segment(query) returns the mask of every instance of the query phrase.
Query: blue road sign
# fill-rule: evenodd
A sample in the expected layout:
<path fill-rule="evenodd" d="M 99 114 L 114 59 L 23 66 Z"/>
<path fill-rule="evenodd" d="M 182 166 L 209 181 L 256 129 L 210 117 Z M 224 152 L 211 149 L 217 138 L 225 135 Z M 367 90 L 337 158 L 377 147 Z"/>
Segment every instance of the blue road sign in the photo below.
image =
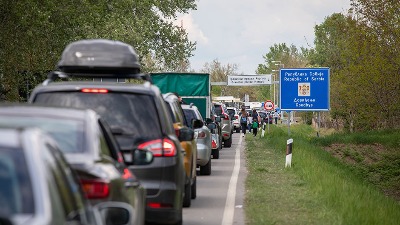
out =
<path fill-rule="evenodd" d="M 329 68 L 301 68 L 297 69 L 280 69 L 280 109 L 286 111 L 330 111 L 330 88 L 329 90 L 330 82 L 330 72 Z"/>

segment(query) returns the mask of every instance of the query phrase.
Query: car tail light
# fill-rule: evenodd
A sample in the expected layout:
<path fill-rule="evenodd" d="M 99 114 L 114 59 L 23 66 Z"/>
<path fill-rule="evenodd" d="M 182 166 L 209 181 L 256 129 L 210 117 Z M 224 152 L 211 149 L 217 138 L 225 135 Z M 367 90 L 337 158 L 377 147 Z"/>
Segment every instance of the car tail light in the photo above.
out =
<path fill-rule="evenodd" d="M 224 120 L 229 120 L 229 115 L 225 113 L 223 114 L 224 116 Z"/>
<path fill-rule="evenodd" d="M 179 137 L 180 131 L 179 129 L 175 129 L 175 133 L 177 137 Z"/>
<path fill-rule="evenodd" d="M 198 134 L 197 138 L 200 139 L 198 138 L 202 139 L 200 138 L 205 138 L 206 137 L 206 133 L 203 131 L 199 131 Z"/>
<path fill-rule="evenodd" d="M 212 147 L 213 149 L 217 148 L 216 142 L 213 140 L 212 141 Z"/>
<path fill-rule="evenodd" d="M 174 205 L 170 204 L 155 202 L 150 202 L 146 204 L 148 205 L 147 206 L 151 208 L 172 208 L 173 206 Z"/>
<path fill-rule="evenodd" d="M 231 134 L 224 133 L 226 134 L 223 134 L 223 136 L 227 137 Z"/>
<path fill-rule="evenodd" d="M 80 92 L 89 93 L 108 93 L 108 90 L 106 89 L 90 88 L 85 88 L 80 90 L 82 91 Z"/>
<path fill-rule="evenodd" d="M 239 119 L 239 116 L 237 115 L 235 115 L 235 119 Z"/>
<path fill-rule="evenodd" d="M 177 151 L 175 144 L 170 140 L 168 139 L 156 139 L 158 140 L 154 140 L 143 143 L 138 146 L 139 149 L 146 149 L 152 152 L 154 157 L 159 157 L 163 156 L 167 157 L 171 157 L 176 155 Z"/>
<path fill-rule="evenodd" d="M 91 199 L 99 199 L 106 198 L 108 197 L 110 192 L 109 187 L 109 183 L 101 180 L 93 180 L 81 179 L 80 181 L 82 185 L 83 190 L 86 196 L 86 198 Z"/>
<path fill-rule="evenodd" d="M 128 180 L 134 178 L 133 174 L 131 173 L 129 169 L 125 168 L 124 168 L 122 177 L 123 177 L 124 180 Z"/>

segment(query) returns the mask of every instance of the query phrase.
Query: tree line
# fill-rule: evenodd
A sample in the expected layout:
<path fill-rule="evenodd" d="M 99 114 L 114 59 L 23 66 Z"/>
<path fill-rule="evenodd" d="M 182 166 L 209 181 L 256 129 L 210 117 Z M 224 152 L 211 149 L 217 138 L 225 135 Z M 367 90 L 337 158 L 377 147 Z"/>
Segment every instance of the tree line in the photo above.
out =
<path fill-rule="evenodd" d="M 188 72 L 190 68 L 189 59 L 193 54 L 197 43 L 189 41 L 186 31 L 181 27 L 175 25 L 171 22 L 176 19 L 178 13 L 185 13 L 196 9 L 196 2 L 177 0 L 168 1 L 156 0 L 69 0 L 62 1 L 48 0 L 24 0 L 14 1 L 0 0 L 0 101 L 25 101 L 34 86 L 44 80 L 48 71 L 53 70 L 65 46 L 72 41 L 90 38 L 102 38 L 118 40 L 128 43 L 135 47 L 140 56 L 144 72 L 175 71 Z M 351 0 L 351 7 L 346 14 L 336 13 L 326 17 L 323 23 L 314 27 L 315 37 L 314 46 L 306 48 L 282 43 L 273 44 L 264 56 L 264 63 L 259 65 L 255 70 L 257 74 L 270 74 L 279 67 L 272 61 L 280 61 L 287 68 L 318 67 L 330 67 L 330 95 L 331 111 L 323 114 L 324 124 L 349 131 L 400 128 L 400 2 L 389 0 Z M 217 86 L 212 89 L 214 95 L 232 95 L 236 97 L 243 97 L 245 93 L 251 95 L 251 101 L 262 101 L 273 98 L 271 87 L 231 87 Z M 239 75 L 237 63 L 223 65 L 216 59 L 206 63 L 200 72 L 211 73 L 211 81 L 226 81 L 226 75 Z M 311 118 L 313 113 L 303 113 L 304 117 Z"/>
<path fill-rule="evenodd" d="M 308 67 L 330 67 L 330 97 L 331 109 L 328 114 L 324 115 L 325 123 L 338 128 L 343 128 L 349 131 L 364 131 L 374 129 L 400 129 L 400 18 L 400 2 L 388 0 L 352 0 L 350 11 L 346 14 L 335 13 L 327 17 L 322 24 L 315 26 L 315 34 L 314 47 L 309 49 L 305 48 L 298 48 L 284 44 L 275 44 L 264 57 L 265 63 L 259 65 L 257 70 L 258 74 L 271 73 L 277 66 L 271 61 L 280 60 L 287 67 L 297 68 Z"/>
<path fill-rule="evenodd" d="M 29 94 L 29 91 L 46 77 L 47 72 L 53 70 L 58 61 L 65 46 L 71 42 L 82 39 L 101 38 L 123 41 L 134 46 L 141 58 L 144 72 L 161 68 L 172 71 L 188 65 L 188 60 L 195 48 L 195 43 L 189 41 L 186 31 L 173 23 L 178 14 L 187 12 L 196 9 L 196 1 L 173 0 L 169 1 L 155 0 L 65 0 L 61 1 L 51 0 L 20 0 L 16 1 L 0 0 L 0 101 L 24 101 Z"/>

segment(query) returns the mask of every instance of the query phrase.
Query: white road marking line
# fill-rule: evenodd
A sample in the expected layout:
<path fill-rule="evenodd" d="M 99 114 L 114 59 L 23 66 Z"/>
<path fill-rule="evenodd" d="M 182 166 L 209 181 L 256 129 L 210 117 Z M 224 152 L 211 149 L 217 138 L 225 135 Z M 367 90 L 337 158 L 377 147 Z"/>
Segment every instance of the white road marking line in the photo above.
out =
<path fill-rule="evenodd" d="M 235 207 L 235 203 L 236 191 L 238 176 L 240 168 L 240 150 L 242 141 L 242 137 L 240 134 L 240 138 L 238 144 L 238 145 L 235 150 L 236 151 L 234 168 L 232 174 L 229 185 L 225 207 L 223 216 L 221 225 L 231 225 L 233 224 L 233 220 Z"/>

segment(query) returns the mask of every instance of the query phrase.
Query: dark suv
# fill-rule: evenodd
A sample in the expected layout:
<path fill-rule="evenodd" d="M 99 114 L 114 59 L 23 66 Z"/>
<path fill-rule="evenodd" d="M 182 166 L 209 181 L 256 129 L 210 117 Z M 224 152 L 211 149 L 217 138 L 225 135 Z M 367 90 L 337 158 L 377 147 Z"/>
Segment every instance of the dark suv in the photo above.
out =
<path fill-rule="evenodd" d="M 133 47 L 121 42 L 106 40 L 84 40 L 71 43 L 64 51 L 61 60 L 58 64 L 58 70 L 49 74 L 49 79 L 32 91 L 30 102 L 58 106 L 64 106 L 94 109 L 111 127 L 112 131 L 118 142 L 127 162 L 133 162 L 130 153 L 133 149 L 149 150 L 153 153 L 154 159 L 150 165 L 130 165 L 129 169 L 137 176 L 147 192 L 146 205 L 146 222 L 153 222 L 169 224 L 182 224 L 182 203 L 184 192 L 185 175 L 183 157 L 183 150 L 179 141 L 190 141 L 193 137 L 183 131 L 176 136 L 168 110 L 163 98 L 158 88 L 149 82 L 150 78 L 140 73 L 140 65 Z M 51 82 L 58 77 L 81 77 L 100 80 L 104 78 L 121 79 L 135 79 L 135 83 L 116 83 L 96 81 L 64 82 Z M 147 80 L 140 84 L 140 79 Z"/>
<path fill-rule="evenodd" d="M 214 105 L 216 115 L 220 117 L 221 119 L 220 125 L 221 127 L 222 136 L 224 144 L 224 147 L 231 147 L 232 143 L 233 125 L 231 118 L 231 117 L 227 108 L 224 103 L 213 103 L 213 107 Z"/>

